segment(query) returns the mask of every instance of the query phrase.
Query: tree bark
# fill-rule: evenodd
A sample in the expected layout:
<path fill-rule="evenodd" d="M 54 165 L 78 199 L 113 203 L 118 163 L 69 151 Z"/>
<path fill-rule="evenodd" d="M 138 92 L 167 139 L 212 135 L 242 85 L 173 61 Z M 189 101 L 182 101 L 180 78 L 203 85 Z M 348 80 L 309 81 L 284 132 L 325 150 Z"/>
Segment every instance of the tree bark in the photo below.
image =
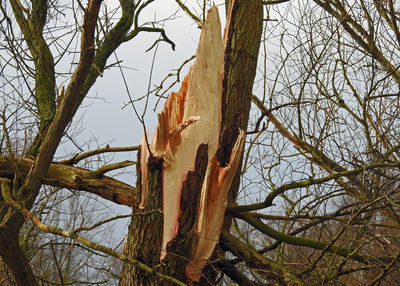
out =
<path fill-rule="evenodd" d="M 162 187 L 162 176 L 161 174 L 162 162 L 154 158 L 150 158 L 147 167 L 149 171 L 150 177 L 148 181 L 148 195 L 143 210 L 136 206 L 133 207 L 132 216 L 126 247 L 128 256 L 133 257 L 137 259 L 161 273 L 169 275 L 181 281 L 186 281 L 185 268 L 192 255 L 192 251 L 195 241 L 193 237 L 193 229 L 198 200 L 207 165 L 207 145 L 201 145 L 198 150 L 196 158 L 195 171 L 188 173 L 186 182 L 182 189 L 181 204 L 185 206 L 184 211 L 179 220 L 179 226 L 180 232 L 177 238 L 172 241 L 166 248 L 174 255 L 169 255 L 160 263 L 161 244 L 162 240 L 163 218 L 161 211 Z M 174 285 L 142 271 L 129 263 L 125 263 L 120 279 L 119 286 L 146 285 Z M 138 182 L 141 182 L 140 166 L 138 166 Z M 142 184 L 138 183 L 137 188 L 140 194 Z"/>
<path fill-rule="evenodd" d="M 230 27 L 232 36 L 228 38 L 225 59 L 227 81 L 225 84 L 225 112 L 222 124 L 225 127 L 231 125 L 233 122 L 238 121 L 237 127 L 247 131 L 250 110 L 254 79 L 256 74 L 257 66 L 257 62 L 263 26 L 263 1 L 259 0 L 253 1 L 239 0 L 237 6 L 233 7 L 232 18 L 232 23 L 233 27 Z M 229 196 L 229 203 L 235 203 L 239 186 L 241 166 L 240 165 L 230 191 Z"/>
<path fill-rule="evenodd" d="M 104 167 L 94 171 L 89 170 L 61 163 L 51 163 L 46 174 L 42 179 L 43 185 L 50 185 L 54 187 L 62 187 L 75 190 L 83 191 L 98 195 L 103 198 L 115 203 L 128 206 L 130 207 L 138 202 L 135 199 L 136 190 L 132 186 L 107 176 L 100 172 Z M 22 179 L 26 179 L 31 168 L 34 162 L 31 158 L 14 158 L 13 162 L 8 157 L 0 156 L 0 176 L 12 180 L 16 170 Z M 109 165 L 109 170 L 127 166 L 135 164 L 133 162 L 126 161 Z"/>
<path fill-rule="evenodd" d="M 225 107 L 222 125 L 225 128 L 233 125 L 237 126 L 241 129 L 246 130 L 248 125 L 253 86 L 257 68 L 257 63 L 263 27 L 263 1 L 259 0 L 251 1 L 239 0 L 236 5 L 232 5 L 231 26 L 227 32 L 228 32 L 225 55 L 225 71 L 227 80 L 224 84 L 224 93 Z M 236 203 L 237 195 L 239 190 L 242 165 L 242 157 L 239 166 L 228 195 L 228 205 L 232 205 Z M 226 214 L 222 232 L 229 232 L 231 225 L 232 217 Z M 226 2 L 227 6 L 231 5 L 232 0 Z M 232 268 L 227 271 L 233 272 Z M 223 267 L 223 264 L 216 267 Z"/>
<path fill-rule="evenodd" d="M 257 62 L 263 27 L 263 1 L 259 0 L 253 1 L 239 0 L 237 5 L 232 7 L 232 25 L 227 32 L 228 33 L 225 60 L 225 70 L 227 80 L 224 87 L 225 107 L 224 117 L 222 123 L 225 128 L 230 125 L 236 125 L 243 130 L 247 130 L 250 110 L 254 79 L 256 74 L 257 66 Z M 240 180 L 242 165 L 242 158 L 238 169 L 228 194 L 228 205 L 235 205 L 240 185 Z M 229 232 L 231 225 L 232 217 L 226 214 L 223 228 L 223 232 Z"/>
<path fill-rule="evenodd" d="M 9 158 L 0 157 L 0 178 L 15 179 L 19 183 L 18 187 L 14 186 L 13 198 L 24 205 L 27 210 L 31 208 L 43 184 L 55 185 L 92 192 L 114 202 L 131 206 L 136 202 L 132 200 L 135 190 L 127 185 L 102 175 L 115 166 L 106 166 L 94 172 L 64 165 L 56 165 L 51 162 L 67 127 L 71 122 L 76 112 L 87 93 L 98 77 L 102 75 L 109 57 L 121 44 L 135 37 L 142 32 L 152 32 L 161 33 L 162 38 L 174 48 L 174 44 L 169 40 L 162 28 L 138 25 L 137 19 L 141 11 L 153 1 L 148 1 L 144 3 L 128 0 L 120 0 L 122 15 L 116 24 L 103 36 L 104 31 L 97 33 L 95 28 L 98 23 L 98 13 L 103 0 L 89 0 L 84 10 L 83 23 L 77 23 L 76 28 L 81 27 L 80 58 L 66 89 L 56 109 L 55 61 L 43 32 L 45 27 L 48 10 L 52 7 L 47 0 L 33 0 L 28 3 L 22 3 L 17 0 L 10 0 L 11 7 L 20 30 L 35 65 L 34 75 L 35 83 L 30 88 L 35 91 L 36 108 L 39 118 L 39 130 L 35 136 L 33 144 L 29 147 L 28 154 L 36 159 L 20 158 L 26 154 L 8 154 L 10 158 L 18 158 L 19 163 L 7 161 Z M 24 220 L 21 214 L 10 208 L 0 199 L 0 254 L 9 267 L 17 284 L 22 285 L 35 285 L 34 274 L 18 244 L 19 240 L 19 232 Z M 98 42 L 98 47 L 94 40 L 97 35 L 102 35 Z M 21 174 L 15 171 L 19 168 L 25 169 Z"/>
<path fill-rule="evenodd" d="M 16 285 L 27 286 L 38 286 L 36 279 L 28 262 L 23 251 L 21 249 L 19 243 L 19 238 L 18 233 L 8 227 L 3 227 L 0 231 L 0 245 L 7 245 L 7 247 L 0 247 L 0 254 L 2 258 L 7 265 L 11 273 Z"/>
<path fill-rule="evenodd" d="M 15 210 L 6 206 L 2 196 L 3 188 L 8 188 L 9 192 L 13 187 L 11 180 L 0 178 L 0 219 L 1 217 L 0 226 L 0 253 L 2 260 L 6 263 L 16 285 L 23 286 L 34 286 L 38 285 L 34 274 L 25 255 L 20 246 L 19 241 L 19 232 L 24 222 L 24 218 L 22 214 Z"/>
<path fill-rule="evenodd" d="M 127 255 L 141 261 L 148 266 L 154 268 L 159 264 L 159 260 L 161 248 L 163 220 L 161 212 L 161 202 L 162 198 L 161 194 L 162 180 L 161 171 L 163 162 L 155 158 L 151 157 L 148 165 L 150 177 L 149 176 L 148 187 L 149 191 L 144 208 L 139 208 L 137 204 L 133 207 L 131 221 L 129 228 L 129 233 L 125 247 Z M 120 286 L 137 285 L 159 285 L 160 279 L 126 262 L 124 268 L 121 274 L 120 281 Z M 138 168 L 138 182 L 137 187 L 140 193 L 142 188 L 141 183 L 140 165 Z M 139 194 L 136 201 L 140 201 Z M 140 159 L 140 151 L 137 158 Z"/>

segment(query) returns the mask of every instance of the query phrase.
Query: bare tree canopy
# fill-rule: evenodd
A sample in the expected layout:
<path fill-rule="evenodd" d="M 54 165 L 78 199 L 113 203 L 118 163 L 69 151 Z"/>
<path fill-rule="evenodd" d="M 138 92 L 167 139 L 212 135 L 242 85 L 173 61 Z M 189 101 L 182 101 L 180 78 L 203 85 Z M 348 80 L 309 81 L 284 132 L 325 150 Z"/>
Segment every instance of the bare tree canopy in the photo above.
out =
<path fill-rule="evenodd" d="M 1 75 L 0 132 L 0 285 L 339 285 L 397 285 L 400 275 L 400 4 L 395 1 L 358 0 L 349 2 L 339 0 L 265 1 L 232 0 L 214 4 L 210 1 L 149 0 L 89 1 L 0 0 L 0 71 Z M 111 79 L 115 71 L 122 79 L 109 85 L 121 87 L 127 95 L 125 109 L 132 113 L 131 131 L 144 136 L 122 147 L 96 141 L 96 137 L 80 136 L 88 124 L 81 116 L 87 109 L 100 114 L 98 126 L 112 120 L 116 129 L 119 124 L 111 112 L 102 115 L 89 101 L 100 82 Z M 193 31 L 190 40 L 198 45 L 196 56 L 182 55 L 178 41 L 182 33 L 168 23 L 190 23 L 179 29 Z M 163 66 L 160 54 L 176 49 L 177 69 L 158 78 L 152 73 Z M 128 63 L 139 60 L 150 52 L 154 55 L 136 80 L 130 77 Z M 132 94 L 130 83 L 138 83 L 149 76 L 148 92 Z M 134 49 L 144 37 L 151 36 L 151 43 L 146 52 Z M 115 96 L 99 89 L 95 95 L 107 102 L 115 102 Z M 165 4 L 173 7 L 167 19 L 158 17 Z M 114 209 L 117 205 L 128 206 L 130 215 Z M 117 225 L 120 220 L 129 221 L 122 231 Z M 128 46 L 129 53 L 116 54 Z"/>

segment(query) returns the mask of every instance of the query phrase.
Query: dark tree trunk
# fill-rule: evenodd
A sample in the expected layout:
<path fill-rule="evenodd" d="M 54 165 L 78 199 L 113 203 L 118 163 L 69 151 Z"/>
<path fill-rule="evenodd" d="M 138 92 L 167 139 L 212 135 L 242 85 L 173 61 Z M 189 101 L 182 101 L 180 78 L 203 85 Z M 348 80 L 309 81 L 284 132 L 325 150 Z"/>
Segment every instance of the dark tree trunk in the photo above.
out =
<path fill-rule="evenodd" d="M 229 63 L 226 67 L 227 79 L 225 95 L 225 112 L 223 122 L 224 126 L 229 126 L 239 117 L 238 127 L 244 130 L 247 130 L 254 80 L 257 68 L 257 62 L 263 27 L 263 1 L 258 0 L 254 1 L 239 0 L 237 5 L 234 9 L 232 22 L 233 28 L 231 41 L 226 44 L 230 47 L 227 52 L 226 59 Z M 237 194 L 239 188 L 240 174 L 241 167 L 240 166 L 231 188 L 229 195 L 229 203 L 235 203 Z"/>
<path fill-rule="evenodd" d="M 0 253 L 2 260 L 6 263 L 9 270 L 16 285 L 23 286 L 34 286 L 38 285 L 34 274 L 24 253 L 19 244 L 19 232 L 24 222 L 24 217 L 20 213 L 6 205 L 1 194 L 2 188 L 12 188 L 12 184 L 3 183 L 8 179 L 2 179 L 0 182 L 0 215 L 1 219 L 0 234 Z"/>
<path fill-rule="evenodd" d="M 7 265 L 11 273 L 15 283 L 20 286 L 36 286 L 38 285 L 35 277 L 23 251 L 21 249 L 19 245 L 19 238 L 15 231 L 12 231 L 7 227 L 0 229 L 0 244 L 8 246 L 6 247 L 0 248 L 0 254 L 3 260 Z"/>
<path fill-rule="evenodd" d="M 148 166 L 150 175 L 149 182 L 149 194 L 147 198 L 145 206 L 142 210 L 137 206 L 133 207 L 131 220 L 128 237 L 125 248 L 128 256 L 133 257 L 151 267 L 156 268 L 159 262 L 161 247 L 162 236 L 163 218 L 161 212 L 161 204 L 162 178 L 161 174 L 162 162 L 150 157 Z M 120 286 L 137 285 L 160 285 L 160 280 L 156 277 L 137 268 L 130 264 L 126 263 L 122 272 L 120 279 Z M 138 169 L 138 181 L 141 182 L 140 166 Z M 139 182 L 137 185 L 140 194 L 141 185 Z M 141 158 L 139 153 L 138 158 Z M 139 196 L 137 201 L 140 201 Z"/>

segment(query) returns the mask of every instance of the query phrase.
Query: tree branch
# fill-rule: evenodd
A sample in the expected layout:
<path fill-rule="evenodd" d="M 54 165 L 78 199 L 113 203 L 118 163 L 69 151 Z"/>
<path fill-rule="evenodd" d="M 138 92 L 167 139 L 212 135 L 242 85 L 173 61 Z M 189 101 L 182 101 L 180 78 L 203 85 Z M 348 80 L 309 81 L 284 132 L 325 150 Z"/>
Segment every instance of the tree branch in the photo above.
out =
<path fill-rule="evenodd" d="M 137 203 L 137 193 L 136 189 L 129 185 L 122 182 L 106 176 L 97 177 L 95 172 L 77 167 L 55 163 L 51 163 L 46 174 L 42 179 L 43 184 L 70 189 L 83 191 L 95 194 L 114 203 L 131 206 Z M 15 158 L 12 162 L 6 157 L 0 156 L 0 176 L 12 179 L 17 171 L 18 176 L 24 177 L 28 176 L 29 171 L 34 164 L 33 160 L 26 158 Z"/>
<path fill-rule="evenodd" d="M 400 71 L 387 59 L 371 37 L 365 29 L 355 19 L 351 17 L 348 11 L 350 8 L 345 7 L 338 1 L 333 2 L 320 0 L 314 0 L 320 7 L 337 19 L 340 24 L 346 31 L 364 50 L 372 58 L 376 59 L 384 70 L 388 72 L 397 83 L 400 83 Z M 332 7 L 333 5 L 335 9 Z"/>
<path fill-rule="evenodd" d="M 263 1 L 263 5 L 274 5 L 283 3 L 291 1 L 289 0 L 266 0 L 268 1 Z"/>
<path fill-rule="evenodd" d="M 109 164 L 101 167 L 95 171 L 92 171 L 92 175 L 93 173 L 94 177 L 99 178 L 105 174 L 107 172 L 118 169 L 122 168 L 136 164 L 136 162 L 134 161 L 130 161 L 126 160 L 126 161 Z"/>
<path fill-rule="evenodd" d="M 223 247 L 227 248 L 231 253 L 240 258 L 244 260 L 248 266 L 255 270 L 259 275 L 265 279 L 269 280 L 273 280 L 281 285 L 292 285 L 300 282 L 296 278 L 294 274 L 288 273 L 283 267 L 276 265 L 271 261 L 269 261 L 263 256 L 245 245 L 231 234 L 227 232 L 224 232 L 221 237 L 221 242 Z"/>
<path fill-rule="evenodd" d="M 183 4 L 180 0 L 175 0 L 177 4 L 181 7 L 183 11 L 187 13 L 189 17 L 190 17 L 197 23 L 198 27 L 199 28 L 201 29 L 203 24 L 201 20 L 195 15 L 191 12 L 189 8 Z"/>
<path fill-rule="evenodd" d="M 113 152 L 122 152 L 135 151 L 139 150 L 139 145 L 135 146 L 123 147 L 110 147 L 108 144 L 106 147 L 86 152 L 87 153 L 77 154 L 72 157 L 72 158 L 65 160 L 56 162 L 59 164 L 73 165 L 81 161 L 82 160 L 92 156 L 104 153 Z"/>
<path fill-rule="evenodd" d="M 280 232 L 265 224 L 259 219 L 246 214 L 241 213 L 233 210 L 227 210 L 227 212 L 233 216 L 245 221 L 254 227 L 261 232 L 268 236 L 277 240 L 285 242 L 289 244 L 294 245 L 308 247 L 313 249 L 320 250 L 339 255 L 343 257 L 349 258 L 364 264 L 369 264 L 374 262 L 383 264 L 392 262 L 394 257 L 379 257 L 379 258 L 368 255 L 363 255 L 355 253 L 349 249 L 341 248 L 340 247 L 319 241 L 304 237 L 298 237 L 292 236 L 288 234 Z"/>
<path fill-rule="evenodd" d="M 384 167 L 387 168 L 396 168 L 400 167 L 400 162 L 396 163 L 387 163 L 384 162 L 380 163 L 373 163 L 357 169 L 347 171 L 339 172 L 333 174 L 325 177 L 320 178 L 288 183 L 281 186 L 270 192 L 266 198 L 263 202 L 250 205 L 238 206 L 232 206 L 228 208 L 237 211 L 252 211 L 261 209 L 266 208 L 272 206 L 273 200 L 278 196 L 288 190 L 299 188 L 303 188 L 308 187 L 314 185 L 319 185 L 328 181 L 337 179 L 343 177 L 351 177 L 356 175 L 361 174 L 366 171 Z M 360 195 L 352 193 L 350 194 L 360 197 Z M 368 200 L 365 197 L 364 200 Z"/>
<path fill-rule="evenodd" d="M 11 0 L 10 2 L 17 22 L 23 34 L 28 47 L 33 59 L 35 67 L 35 98 L 41 125 L 41 129 L 42 133 L 51 121 L 56 111 L 55 100 L 55 79 L 54 58 L 43 36 L 43 30 L 47 14 L 47 0 L 38 0 L 32 1 L 32 14 L 27 20 L 23 14 L 24 9 L 20 2 L 16 0 Z"/>
<path fill-rule="evenodd" d="M 79 62 L 66 91 L 60 107 L 56 113 L 54 119 L 50 125 L 48 130 L 44 137 L 34 164 L 29 172 L 23 185 L 18 192 L 18 199 L 26 201 L 28 208 L 32 205 L 41 186 L 41 180 L 46 174 L 52 159 L 67 126 L 71 121 L 79 105 L 82 95 L 81 91 L 94 57 L 94 33 L 101 2 L 101 0 L 90 0 L 86 9 L 82 31 L 81 42 L 81 54 Z M 53 102 L 55 106 L 54 98 Z"/>

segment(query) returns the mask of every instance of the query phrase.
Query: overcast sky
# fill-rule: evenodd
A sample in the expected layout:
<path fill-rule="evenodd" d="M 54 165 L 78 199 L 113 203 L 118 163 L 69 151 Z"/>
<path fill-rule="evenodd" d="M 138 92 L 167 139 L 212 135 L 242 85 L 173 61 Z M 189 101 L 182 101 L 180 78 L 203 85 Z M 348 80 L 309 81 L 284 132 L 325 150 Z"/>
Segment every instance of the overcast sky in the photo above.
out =
<path fill-rule="evenodd" d="M 142 127 L 133 110 L 132 106 L 123 107 L 130 101 L 119 68 L 113 68 L 104 72 L 103 77 L 98 79 L 92 88 L 75 118 L 76 122 L 82 117 L 82 132 L 75 137 L 76 143 L 87 151 L 108 144 L 112 146 L 130 146 L 140 144 L 143 133 Z M 195 54 L 200 33 L 196 23 L 183 12 L 179 8 L 174 0 L 161 0 L 150 5 L 143 11 L 140 23 L 157 20 L 168 19 L 174 14 L 176 18 L 164 21 L 166 34 L 176 45 L 175 52 L 167 42 L 160 42 L 156 52 L 151 82 L 151 88 L 159 84 L 164 77 L 173 70 L 177 68 L 187 59 Z M 146 53 L 146 51 L 154 42 L 159 37 L 159 33 L 143 33 L 134 39 L 122 45 L 117 51 L 117 56 L 121 63 L 131 96 L 135 99 L 144 96 L 147 92 L 150 78 L 151 64 L 154 56 L 155 48 Z M 156 123 L 157 117 L 153 110 L 157 98 L 151 97 L 145 118 L 147 127 L 152 137 Z M 127 227 L 128 219 L 116 224 L 115 238 L 119 241 L 122 237 L 121 233 L 127 233 Z M 127 152 L 115 155 L 114 161 L 128 160 L 136 160 L 136 152 Z M 77 152 L 76 147 L 69 142 L 65 142 L 58 151 L 61 156 L 66 152 Z M 111 204 L 110 207 L 117 213 L 130 214 L 131 208 Z M 124 175 L 121 179 L 134 186 L 136 184 L 134 175 Z M 144 105 L 144 101 L 134 104 L 141 115 Z M 225 6 L 220 6 L 219 10 L 223 23 L 225 16 Z M 185 76 L 190 65 L 188 63 L 181 73 L 181 80 Z M 186 1 L 194 4 L 190 7 L 197 7 L 198 16 L 201 12 L 195 1 Z M 88 146 L 83 145 L 90 139 L 96 139 Z M 108 64 L 116 61 L 115 57 L 111 55 Z M 115 0 L 104 2 L 115 6 Z M 177 91 L 181 84 L 175 86 L 172 90 Z M 158 106 L 158 111 L 163 107 L 163 101 Z"/>
<path fill-rule="evenodd" d="M 82 108 L 76 118 L 84 114 L 84 124 L 85 130 L 78 139 L 83 143 L 88 136 L 95 135 L 101 144 L 112 140 L 112 146 L 134 145 L 139 144 L 143 133 L 140 123 L 133 111 L 132 106 L 123 107 L 129 100 L 119 68 L 114 68 L 104 72 L 103 77 L 98 79 L 96 83 L 92 88 L 84 104 L 88 108 Z M 165 21 L 165 29 L 168 36 L 176 45 L 175 52 L 167 42 L 160 42 L 156 52 L 151 84 L 151 88 L 159 84 L 164 77 L 174 69 L 178 68 L 184 60 L 195 54 L 200 31 L 194 21 L 180 10 L 174 19 Z M 130 93 L 133 98 L 143 97 L 147 93 L 150 77 L 151 65 L 155 49 L 145 52 L 160 35 L 156 33 L 142 33 L 136 38 L 120 47 L 117 51 L 117 58 L 123 61 L 121 65 L 128 68 L 123 69 Z M 179 8 L 174 0 L 162 0 L 148 6 L 140 19 L 141 24 L 149 21 L 167 19 L 173 15 Z M 152 133 L 155 126 L 156 115 L 153 111 L 155 100 L 152 96 L 146 116 L 146 124 Z M 140 114 L 143 110 L 143 103 L 137 103 L 136 106 Z M 182 79 L 185 75 L 189 66 L 188 64 L 181 74 Z M 224 7 L 220 6 L 220 13 L 224 19 Z M 116 61 L 115 57 L 111 56 L 108 63 Z M 179 89 L 179 84 L 173 90 Z M 108 1 L 112 4 L 116 1 Z M 198 14 L 202 11 L 197 9 Z M 197 1 L 186 1 L 195 3 Z M 159 104 L 159 109 L 163 106 Z"/>

